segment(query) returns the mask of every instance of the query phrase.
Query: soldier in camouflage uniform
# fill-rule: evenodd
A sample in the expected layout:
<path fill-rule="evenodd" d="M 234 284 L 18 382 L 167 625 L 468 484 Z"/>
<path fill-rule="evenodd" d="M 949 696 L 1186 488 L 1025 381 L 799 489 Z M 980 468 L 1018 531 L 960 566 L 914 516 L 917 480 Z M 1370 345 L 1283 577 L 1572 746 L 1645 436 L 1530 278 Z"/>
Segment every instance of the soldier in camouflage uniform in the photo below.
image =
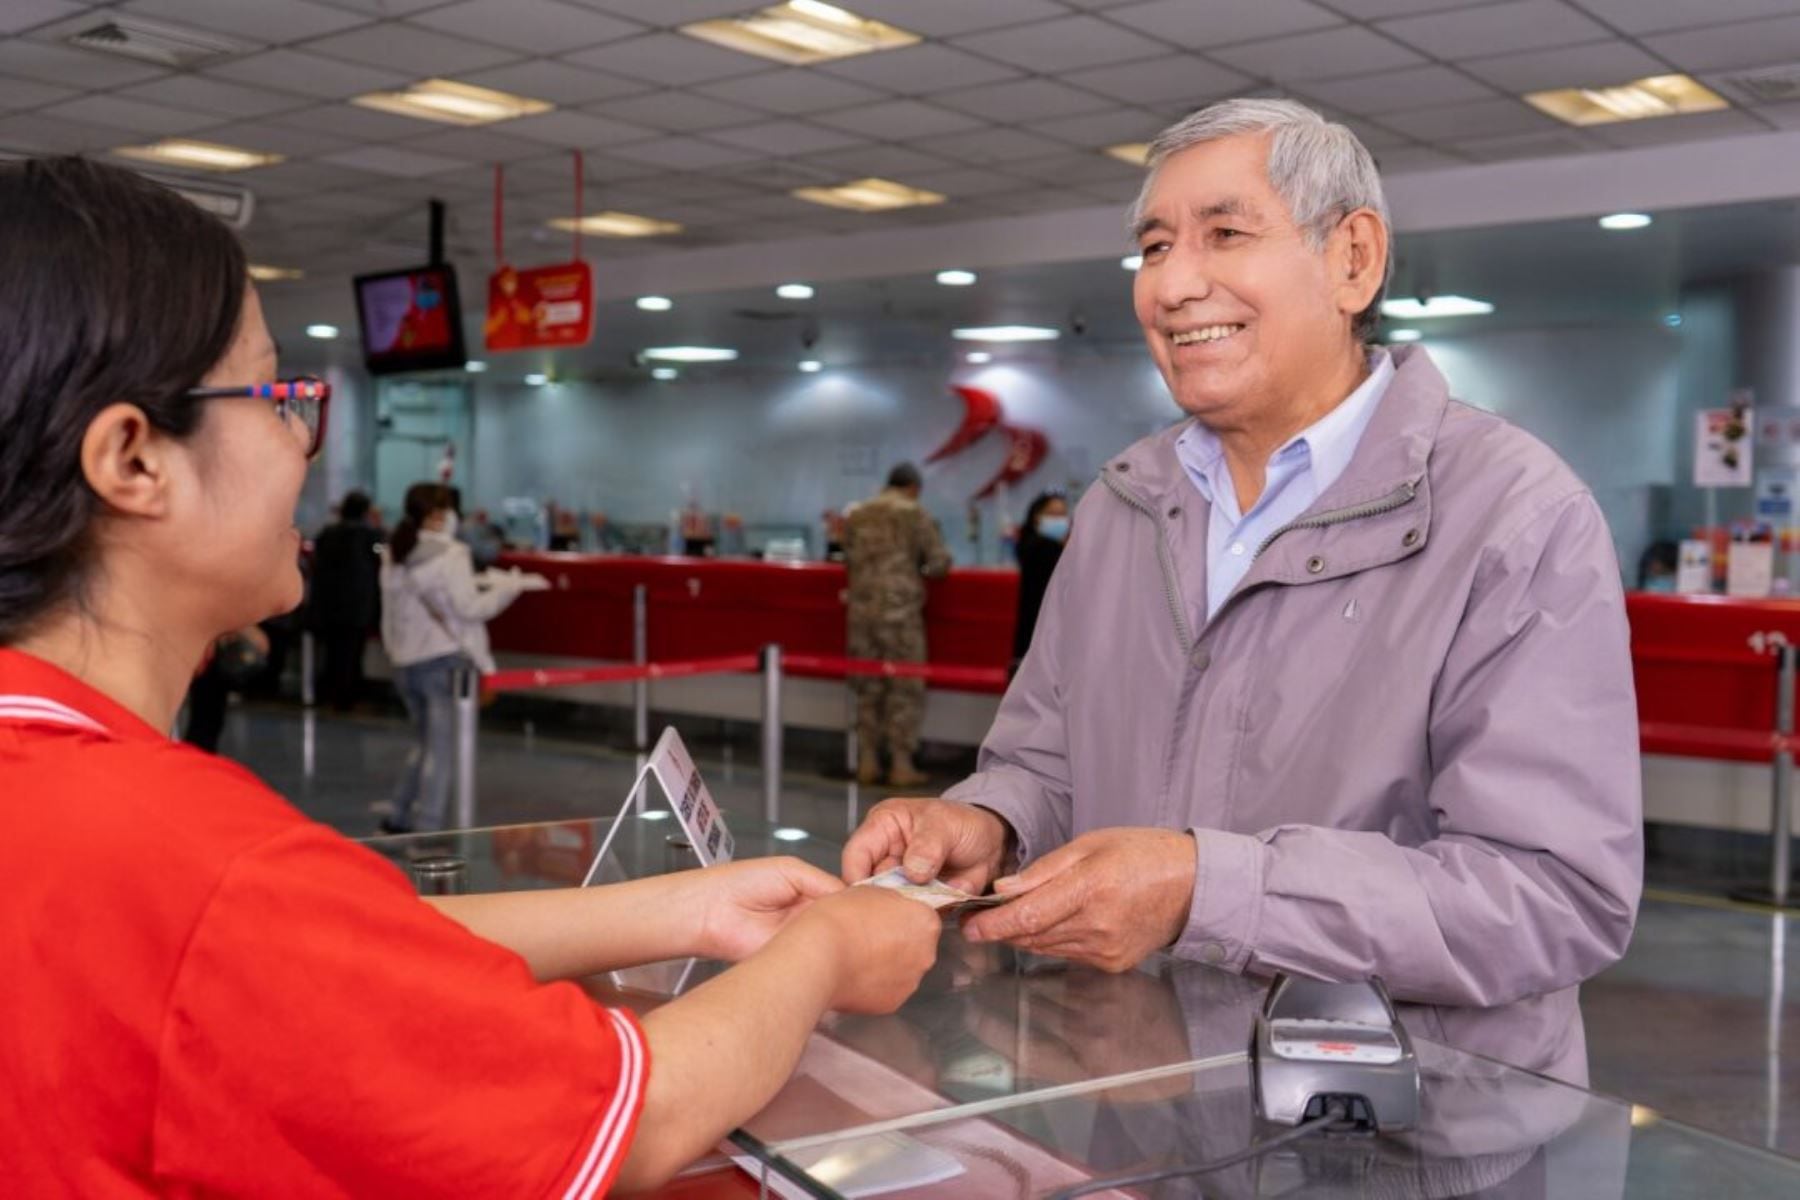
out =
<path fill-rule="evenodd" d="M 914 662 L 925 662 L 924 579 L 946 575 L 952 562 L 938 528 L 918 502 L 922 484 L 918 469 L 903 463 L 892 470 L 884 492 L 851 508 L 845 519 L 844 548 L 849 584 L 848 651 L 851 657 Z M 912 762 L 923 714 L 925 683 L 920 679 L 853 677 L 852 686 L 858 699 L 859 781 L 869 785 L 879 781 L 881 748 L 885 744 L 890 754 L 889 784 L 899 787 L 917 786 L 926 780 Z"/>

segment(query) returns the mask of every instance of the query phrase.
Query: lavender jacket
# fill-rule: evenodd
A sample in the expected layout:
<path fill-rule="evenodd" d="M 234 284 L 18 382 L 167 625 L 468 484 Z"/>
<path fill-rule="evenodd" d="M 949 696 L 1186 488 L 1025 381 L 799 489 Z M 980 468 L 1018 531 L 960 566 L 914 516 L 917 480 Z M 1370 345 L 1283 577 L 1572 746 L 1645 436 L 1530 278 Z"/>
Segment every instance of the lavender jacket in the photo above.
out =
<path fill-rule="evenodd" d="M 1621 956 L 1632 931 L 1641 887 L 1641 802 L 1636 708 L 1620 577 L 1608 531 L 1590 491 L 1545 445 L 1494 416 L 1449 399 L 1445 381 L 1421 347 L 1396 352 L 1397 373 L 1345 472 L 1303 516 L 1269 537 L 1237 591 L 1202 625 L 1208 508 L 1172 452 L 1180 425 L 1140 442 L 1108 464 L 1081 503 L 1031 645 L 982 748 L 977 773 L 946 796 L 996 810 L 1016 831 L 1021 865 L 1089 830 L 1122 825 L 1193 829 L 1198 867 L 1189 921 L 1171 952 L 1244 973 L 1290 971 L 1327 979 L 1382 975 L 1421 1035 L 1579 1082 L 1587 1070 L 1576 986 Z"/>

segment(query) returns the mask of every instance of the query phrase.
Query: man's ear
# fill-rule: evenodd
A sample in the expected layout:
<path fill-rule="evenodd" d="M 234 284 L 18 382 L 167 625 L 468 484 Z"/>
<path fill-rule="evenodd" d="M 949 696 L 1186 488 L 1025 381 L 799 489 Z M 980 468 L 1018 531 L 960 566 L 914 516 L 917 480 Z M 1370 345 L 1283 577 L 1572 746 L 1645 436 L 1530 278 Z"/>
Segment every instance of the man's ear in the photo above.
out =
<path fill-rule="evenodd" d="M 1334 288 L 1338 310 L 1353 315 L 1361 313 L 1373 302 L 1381 287 L 1388 262 L 1389 234 L 1385 224 L 1373 210 L 1361 207 L 1347 215 L 1333 231 L 1331 251 Z"/>
<path fill-rule="evenodd" d="M 80 461 L 86 483 L 109 508 L 121 514 L 149 517 L 161 516 L 167 511 L 169 478 L 168 441 L 156 433 L 142 409 L 133 404 L 117 403 L 105 408 L 89 424 L 82 441 Z"/>

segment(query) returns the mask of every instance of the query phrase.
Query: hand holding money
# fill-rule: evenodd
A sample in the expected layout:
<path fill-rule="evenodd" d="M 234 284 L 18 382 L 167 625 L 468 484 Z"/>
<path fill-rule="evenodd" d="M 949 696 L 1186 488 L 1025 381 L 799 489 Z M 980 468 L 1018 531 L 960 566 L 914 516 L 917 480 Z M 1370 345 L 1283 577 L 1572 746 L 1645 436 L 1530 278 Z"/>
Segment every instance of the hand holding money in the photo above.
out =
<path fill-rule="evenodd" d="M 924 904 L 937 911 L 980 908 L 1003 903 L 1012 897 L 997 895 L 976 896 L 954 887 L 940 878 L 921 884 L 912 882 L 901 867 L 895 867 L 858 882 L 855 886 L 867 886 L 890 890 L 904 897 Z"/>

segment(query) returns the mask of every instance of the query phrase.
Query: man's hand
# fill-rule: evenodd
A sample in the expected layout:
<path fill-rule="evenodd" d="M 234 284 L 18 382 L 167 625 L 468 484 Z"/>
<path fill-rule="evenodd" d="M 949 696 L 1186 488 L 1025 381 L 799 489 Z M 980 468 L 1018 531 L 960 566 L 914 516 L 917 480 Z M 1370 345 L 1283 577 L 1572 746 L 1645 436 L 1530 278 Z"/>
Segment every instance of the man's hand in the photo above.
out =
<path fill-rule="evenodd" d="M 1114 972 L 1128 970 L 1150 954 L 1171 944 L 1184 928 L 1192 900 L 1196 866 L 1194 838 L 1186 832 L 1143 828 L 1116 828 L 1093 831 L 1042 857 L 1020 874 L 995 881 L 995 892 L 1019 897 L 965 920 L 964 936 L 977 941 L 1005 941 L 1035 953 L 1058 956 Z"/>
<path fill-rule="evenodd" d="M 910 880 L 922 884 L 940 876 L 953 887 L 979 895 L 1001 871 L 1010 831 L 1004 821 L 986 809 L 929 798 L 892 798 L 875 805 L 843 849 L 842 866 L 844 880 L 854 883 L 896 866 L 902 866 Z"/>
<path fill-rule="evenodd" d="M 681 902 L 692 903 L 701 915 L 696 944 L 699 955 L 736 962 L 759 950 L 786 923 L 816 899 L 843 890 L 845 885 L 824 871 L 793 857 L 753 859 L 685 873 L 680 877 L 688 890 Z"/>

